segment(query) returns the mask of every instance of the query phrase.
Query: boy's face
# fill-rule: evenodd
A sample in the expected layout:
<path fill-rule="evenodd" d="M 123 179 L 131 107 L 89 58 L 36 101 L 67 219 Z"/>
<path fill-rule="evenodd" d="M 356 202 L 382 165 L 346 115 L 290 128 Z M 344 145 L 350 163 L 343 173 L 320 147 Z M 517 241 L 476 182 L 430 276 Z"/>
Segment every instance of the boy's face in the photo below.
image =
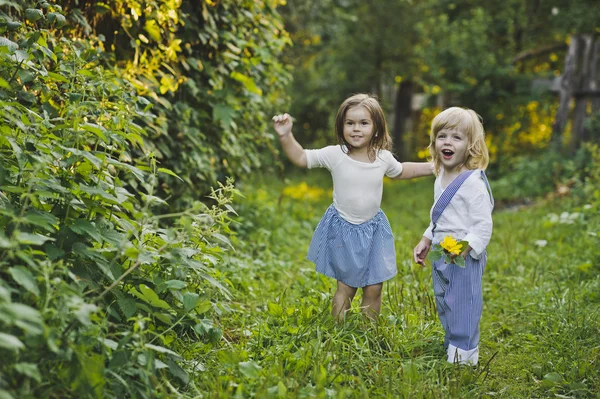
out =
<path fill-rule="evenodd" d="M 442 165 L 446 172 L 450 172 L 455 171 L 456 168 L 463 165 L 467 159 L 468 141 L 469 141 L 467 137 L 462 131 L 455 129 L 442 129 L 437 134 L 435 144 L 435 149 Z"/>
<path fill-rule="evenodd" d="M 352 107 L 347 110 L 344 121 L 344 130 L 343 128 L 344 139 L 355 149 L 367 149 L 370 142 L 374 134 L 374 124 L 368 110 L 363 106 L 355 106 L 357 107 Z"/>

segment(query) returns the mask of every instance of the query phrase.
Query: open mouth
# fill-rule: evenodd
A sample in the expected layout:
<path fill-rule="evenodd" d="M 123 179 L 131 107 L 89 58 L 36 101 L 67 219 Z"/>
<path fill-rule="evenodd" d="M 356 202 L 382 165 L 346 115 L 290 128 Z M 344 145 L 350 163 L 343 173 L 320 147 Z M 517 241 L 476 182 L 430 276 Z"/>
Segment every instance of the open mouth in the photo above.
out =
<path fill-rule="evenodd" d="M 444 149 L 441 151 L 445 159 L 446 158 L 451 158 L 454 153 L 452 150 L 446 149 Z"/>

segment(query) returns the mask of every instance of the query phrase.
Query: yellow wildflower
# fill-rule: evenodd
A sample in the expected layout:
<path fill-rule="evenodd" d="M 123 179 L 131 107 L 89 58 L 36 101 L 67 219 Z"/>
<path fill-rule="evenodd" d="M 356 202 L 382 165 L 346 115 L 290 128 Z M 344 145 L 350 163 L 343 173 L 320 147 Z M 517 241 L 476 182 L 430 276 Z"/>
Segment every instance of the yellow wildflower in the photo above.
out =
<path fill-rule="evenodd" d="M 440 244 L 442 248 L 452 254 L 459 255 L 461 252 L 463 244 L 459 243 L 451 236 L 446 236 Z"/>
<path fill-rule="evenodd" d="M 291 186 L 285 187 L 283 191 L 283 195 L 297 200 L 307 201 L 315 201 L 319 200 L 327 195 L 326 190 L 318 187 L 310 187 L 306 182 L 302 182 L 295 186 Z"/>

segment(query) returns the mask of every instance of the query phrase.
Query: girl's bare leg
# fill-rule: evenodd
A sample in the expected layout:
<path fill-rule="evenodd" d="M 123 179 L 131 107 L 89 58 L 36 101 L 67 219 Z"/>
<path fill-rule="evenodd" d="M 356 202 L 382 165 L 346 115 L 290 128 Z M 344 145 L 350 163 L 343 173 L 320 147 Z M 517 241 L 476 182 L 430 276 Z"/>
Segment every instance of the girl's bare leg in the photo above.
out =
<path fill-rule="evenodd" d="M 333 317 L 340 321 L 344 319 L 345 312 L 349 310 L 351 302 L 355 295 L 358 288 L 351 287 L 337 280 L 337 289 L 333 297 L 332 312 Z"/>
<path fill-rule="evenodd" d="M 379 314 L 381 309 L 382 299 L 382 291 L 383 283 L 378 283 L 380 284 L 376 284 L 363 287 L 363 296 L 362 300 L 361 307 L 365 315 L 371 319 L 375 320 Z"/>

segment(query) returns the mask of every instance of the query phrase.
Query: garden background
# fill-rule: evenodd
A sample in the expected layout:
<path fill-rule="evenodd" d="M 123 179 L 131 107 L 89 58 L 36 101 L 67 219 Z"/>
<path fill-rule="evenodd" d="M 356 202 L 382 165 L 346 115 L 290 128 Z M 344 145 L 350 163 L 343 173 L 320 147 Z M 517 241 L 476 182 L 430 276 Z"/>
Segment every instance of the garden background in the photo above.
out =
<path fill-rule="evenodd" d="M 0 1 L 0 398 L 309 397 L 406 397 L 598 398 L 600 390 L 600 96 L 598 90 L 599 8 L 594 0 L 384 0 L 372 2 L 353 0 L 110 0 Z M 383 206 L 395 232 L 399 275 L 385 286 L 383 311 L 376 323 L 362 317 L 356 301 L 344 324 L 336 325 L 329 314 L 334 282 L 319 275 L 304 257 L 313 229 L 331 200 L 331 181 L 325 172 L 296 170 L 283 158 L 269 120 L 274 114 L 288 111 L 295 117 L 294 134 L 306 148 L 333 144 L 332 121 L 341 100 L 356 92 L 377 93 L 386 111 L 398 158 L 403 161 L 425 160 L 430 120 L 444 107 L 458 105 L 474 108 L 483 118 L 492 159 L 488 171 L 495 197 L 494 229 L 485 276 L 480 364 L 476 369 L 446 365 L 428 271 L 411 262 L 412 249 L 427 225 L 433 192 L 431 177 L 411 182 L 385 181 Z"/>

